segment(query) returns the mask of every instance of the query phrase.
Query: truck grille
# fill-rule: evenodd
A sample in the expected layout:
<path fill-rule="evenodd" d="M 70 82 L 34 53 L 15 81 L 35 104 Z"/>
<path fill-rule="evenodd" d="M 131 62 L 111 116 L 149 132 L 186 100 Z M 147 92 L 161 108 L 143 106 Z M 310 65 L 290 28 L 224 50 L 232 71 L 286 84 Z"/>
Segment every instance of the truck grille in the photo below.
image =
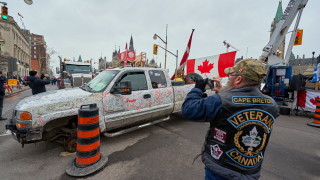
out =
<path fill-rule="evenodd" d="M 78 78 L 73 78 L 73 87 L 78 87 L 82 85 L 82 78 L 80 77 L 76 77 Z"/>
<path fill-rule="evenodd" d="M 84 78 L 84 83 L 89 83 L 87 82 L 91 81 L 92 78 Z"/>

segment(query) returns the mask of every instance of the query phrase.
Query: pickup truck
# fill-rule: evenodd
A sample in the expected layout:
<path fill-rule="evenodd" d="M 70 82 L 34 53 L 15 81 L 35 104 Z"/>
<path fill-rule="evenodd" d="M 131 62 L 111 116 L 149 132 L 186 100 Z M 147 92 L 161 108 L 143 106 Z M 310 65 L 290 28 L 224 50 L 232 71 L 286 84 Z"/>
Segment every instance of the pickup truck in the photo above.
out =
<path fill-rule="evenodd" d="M 14 138 L 23 145 L 40 141 L 48 141 L 62 143 L 68 151 L 74 151 L 76 143 L 76 134 L 78 110 L 82 105 L 95 104 L 99 107 L 99 123 L 101 133 L 109 137 L 118 135 L 143 127 L 164 121 L 169 119 L 172 113 L 180 112 L 183 101 L 187 94 L 194 86 L 194 84 L 184 84 L 183 82 L 171 81 L 166 70 L 158 68 L 129 67 L 106 69 L 88 83 L 78 88 L 55 90 L 28 97 L 20 101 L 14 109 L 12 117 L 7 123 L 6 128 L 10 130 Z"/>

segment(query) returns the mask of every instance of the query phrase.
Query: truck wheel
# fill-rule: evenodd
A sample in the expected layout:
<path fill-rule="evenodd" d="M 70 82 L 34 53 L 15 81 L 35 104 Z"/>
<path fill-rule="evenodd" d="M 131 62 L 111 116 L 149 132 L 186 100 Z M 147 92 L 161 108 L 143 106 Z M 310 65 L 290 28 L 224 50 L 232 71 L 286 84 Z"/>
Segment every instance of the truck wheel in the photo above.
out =
<path fill-rule="evenodd" d="M 68 138 L 64 144 L 65 150 L 68 152 L 76 152 L 77 141 L 77 137 L 76 136 L 72 136 Z"/>

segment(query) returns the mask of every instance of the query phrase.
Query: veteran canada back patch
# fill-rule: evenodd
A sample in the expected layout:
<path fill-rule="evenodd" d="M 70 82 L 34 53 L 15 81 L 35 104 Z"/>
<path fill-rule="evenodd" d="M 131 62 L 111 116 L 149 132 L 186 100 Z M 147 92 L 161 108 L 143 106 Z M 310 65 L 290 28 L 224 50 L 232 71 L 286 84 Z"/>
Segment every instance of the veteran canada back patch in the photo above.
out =
<path fill-rule="evenodd" d="M 264 158 L 263 153 L 264 148 L 265 150 L 266 143 L 273 126 L 274 118 L 271 114 L 263 110 L 259 109 L 249 109 L 247 110 L 241 111 L 228 118 L 228 122 L 237 130 L 233 139 L 236 148 L 227 151 L 226 154 L 230 159 L 239 165 L 243 167 L 249 168 L 253 168 L 261 164 Z"/>

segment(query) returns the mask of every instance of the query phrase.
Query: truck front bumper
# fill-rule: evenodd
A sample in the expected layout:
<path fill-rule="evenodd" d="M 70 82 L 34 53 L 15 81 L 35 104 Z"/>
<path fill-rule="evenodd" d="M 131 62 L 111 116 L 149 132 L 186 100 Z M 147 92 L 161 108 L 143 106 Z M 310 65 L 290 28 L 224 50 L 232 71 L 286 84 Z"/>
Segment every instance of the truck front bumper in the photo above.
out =
<path fill-rule="evenodd" d="M 22 131 L 17 129 L 16 125 L 14 124 L 12 124 L 12 119 L 7 122 L 9 123 L 5 125 L 5 127 L 6 129 L 11 131 L 13 138 L 19 142 L 19 143 L 23 144 L 27 144 L 36 142 L 41 140 L 40 130 L 36 130 L 33 132 L 26 130 Z"/>
<path fill-rule="evenodd" d="M 25 141 L 26 141 L 26 133 L 21 132 L 17 129 L 15 125 L 12 125 L 9 124 L 5 125 L 5 127 L 6 129 L 11 131 L 13 138 L 19 142 L 22 143 Z"/>

